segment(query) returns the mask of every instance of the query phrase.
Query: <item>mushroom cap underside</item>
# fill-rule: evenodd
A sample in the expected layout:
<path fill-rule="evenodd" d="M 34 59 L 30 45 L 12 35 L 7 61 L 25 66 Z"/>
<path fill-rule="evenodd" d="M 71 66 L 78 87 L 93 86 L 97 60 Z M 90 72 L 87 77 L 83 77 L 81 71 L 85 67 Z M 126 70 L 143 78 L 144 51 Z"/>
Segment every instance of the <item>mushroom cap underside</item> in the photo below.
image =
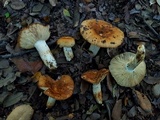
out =
<path fill-rule="evenodd" d="M 7 116 L 6 120 L 30 120 L 32 116 L 34 111 L 32 107 L 31 106 L 26 104 L 21 104 L 23 105 L 20 105 L 14 108 L 11 113 Z"/>
<path fill-rule="evenodd" d="M 133 70 L 131 70 L 127 69 L 127 64 L 131 61 L 133 60 L 136 55 L 136 54 L 130 52 L 127 52 L 123 53 L 114 57 L 111 61 L 109 67 L 109 69 L 113 77 L 117 83 L 118 84 L 121 86 L 128 87 L 132 87 L 140 83 L 143 79 L 145 75 L 146 71 L 146 65 L 144 61 L 143 61 Z"/>
<path fill-rule="evenodd" d="M 112 25 L 111 24 L 104 21 L 103 20 L 89 19 L 90 20 L 86 20 L 81 23 L 80 32 L 84 39 L 90 43 L 100 47 L 107 48 L 115 48 L 122 44 L 124 36 L 124 33 L 118 28 Z"/>
<path fill-rule="evenodd" d="M 18 42 L 20 47 L 25 49 L 29 49 L 34 48 L 34 44 L 39 40 L 44 40 L 46 41 L 50 36 L 50 32 L 49 30 L 50 26 L 48 25 L 45 26 L 39 23 L 34 23 L 30 25 L 29 26 L 22 29 L 21 30 L 19 33 Z"/>
<path fill-rule="evenodd" d="M 73 47 L 75 44 L 75 39 L 73 37 L 67 36 L 66 36 L 59 38 L 57 41 L 57 45 L 59 45 L 61 47 Z"/>

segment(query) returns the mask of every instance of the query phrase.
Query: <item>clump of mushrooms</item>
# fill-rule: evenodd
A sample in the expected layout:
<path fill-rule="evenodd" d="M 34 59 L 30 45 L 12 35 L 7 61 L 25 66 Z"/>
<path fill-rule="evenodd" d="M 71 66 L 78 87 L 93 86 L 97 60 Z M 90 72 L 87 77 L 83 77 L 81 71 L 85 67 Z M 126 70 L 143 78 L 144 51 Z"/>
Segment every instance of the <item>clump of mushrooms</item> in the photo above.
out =
<path fill-rule="evenodd" d="M 81 76 L 82 79 L 88 82 L 93 84 L 92 87 L 93 87 L 92 91 L 93 89 L 93 94 L 97 102 L 97 103 L 102 104 L 102 97 L 101 84 L 101 80 L 102 82 L 107 75 L 108 75 L 109 72 L 110 71 L 104 68 L 103 69 L 97 70 L 91 70 L 84 72 Z"/>
<path fill-rule="evenodd" d="M 57 45 L 60 45 L 58 46 L 63 48 L 64 54 L 66 58 L 67 61 L 71 61 L 73 59 L 74 55 L 71 46 L 72 48 L 75 44 L 75 39 L 73 37 L 67 36 L 66 36 L 59 38 L 57 41 Z"/>
<path fill-rule="evenodd" d="M 138 85 L 143 79 L 145 75 L 146 71 L 146 65 L 144 60 L 145 56 L 145 46 L 143 45 L 139 45 L 137 49 L 137 53 L 135 54 L 130 52 L 126 52 L 116 56 L 112 59 L 109 66 L 109 71 L 110 69 L 111 74 L 117 83 L 121 86 L 128 87 L 132 87 Z"/>
<path fill-rule="evenodd" d="M 39 72 L 37 72 L 37 74 L 36 72 L 32 78 L 36 80 L 37 82 L 38 87 L 43 90 L 43 93 L 48 96 L 48 100 L 46 106 L 48 107 L 46 108 L 51 108 L 55 103 L 56 100 L 64 100 L 70 98 L 73 93 L 74 87 L 74 83 L 72 78 L 68 75 L 64 75 L 60 76 L 57 80 L 52 79 L 51 77 L 47 75 L 43 75 Z"/>
<path fill-rule="evenodd" d="M 57 68 L 57 64 L 55 59 L 52 54 L 49 47 L 48 46 L 46 42 L 50 36 L 49 25 L 45 26 L 41 24 L 37 23 L 34 23 L 32 24 L 27 27 L 22 29 L 19 34 L 18 41 L 20 47 L 26 49 L 30 49 L 35 47 L 37 50 L 41 58 L 44 63 L 48 68 L 53 69 Z"/>
<path fill-rule="evenodd" d="M 105 21 L 101 20 L 91 19 L 87 20 L 84 20 L 81 24 L 80 28 L 80 32 L 83 38 L 91 44 L 89 48 L 89 50 L 93 53 L 94 57 L 98 52 L 100 48 L 100 47 L 105 48 L 115 48 L 122 44 L 124 36 L 124 33 L 118 28 Z"/>

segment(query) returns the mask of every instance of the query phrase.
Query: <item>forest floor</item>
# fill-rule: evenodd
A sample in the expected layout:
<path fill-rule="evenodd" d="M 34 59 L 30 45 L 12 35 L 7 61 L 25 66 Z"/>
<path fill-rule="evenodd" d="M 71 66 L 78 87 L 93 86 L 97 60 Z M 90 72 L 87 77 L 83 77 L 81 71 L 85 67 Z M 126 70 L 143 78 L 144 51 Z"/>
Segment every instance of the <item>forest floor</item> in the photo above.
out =
<path fill-rule="evenodd" d="M 155 0 L 57 0 L 57 2 L 45 0 L 4 0 L 0 2 L 0 120 L 6 119 L 12 109 L 21 104 L 29 104 L 35 110 L 31 120 L 121 120 L 160 120 L 160 91 L 159 87 L 155 90 L 155 86 L 160 86 L 160 3 Z M 81 79 L 81 75 L 88 70 L 106 68 L 107 70 L 111 60 L 114 56 L 124 52 L 131 52 L 136 53 L 137 47 L 140 44 L 144 44 L 146 49 L 145 61 L 146 65 L 146 75 L 140 84 L 132 88 L 119 86 L 110 73 L 101 83 L 103 98 L 103 105 L 99 104 L 96 102 L 92 92 L 92 84 L 88 83 Z M 80 25 L 84 20 L 93 18 L 99 20 L 103 20 L 112 24 L 120 29 L 124 32 L 124 41 L 119 47 L 112 49 L 102 47 L 95 57 L 88 49 L 90 44 L 84 40 L 80 33 Z M 47 42 L 57 62 L 58 68 L 54 70 L 49 70 L 42 62 L 36 49 L 16 49 L 18 42 L 17 38 L 21 29 L 31 24 L 32 23 L 41 23 L 44 25 L 50 25 L 51 35 Z M 66 74 L 70 75 L 73 79 L 75 85 L 73 95 L 68 99 L 60 101 L 57 100 L 54 106 L 50 109 L 46 109 L 46 104 L 48 96 L 44 95 L 42 91 L 38 88 L 36 83 L 32 81 L 32 76 L 38 71 L 45 75 L 48 75 L 55 79 L 60 76 Z M 76 43 L 73 47 L 74 57 L 70 62 L 66 61 L 63 51 L 56 43 L 57 39 L 63 36 L 71 36 L 75 38 Z M 139 96 L 134 92 L 139 90 Z M 146 106 L 151 104 L 151 106 Z"/>

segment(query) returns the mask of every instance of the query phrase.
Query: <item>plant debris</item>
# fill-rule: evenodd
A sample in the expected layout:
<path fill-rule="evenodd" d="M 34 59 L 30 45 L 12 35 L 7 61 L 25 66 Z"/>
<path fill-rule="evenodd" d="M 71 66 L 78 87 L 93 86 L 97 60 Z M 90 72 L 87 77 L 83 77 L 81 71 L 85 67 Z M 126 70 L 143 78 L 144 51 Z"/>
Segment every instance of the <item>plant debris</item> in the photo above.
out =
<path fill-rule="evenodd" d="M 40 119 L 59 120 L 65 119 L 76 120 L 110 120 L 114 119 L 131 120 L 156 120 L 160 119 L 160 94 L 159 90 L 160 78 L 160 10 L 160 1 L 158 0 L 104 0 L 33 0 L 1 0 L 0 3 L 0 81 L 0 119 L 6 119 L 12 110 L 16 107 L 23 104 L 29 104 L 34 111 L 32 118 L 34 120 Z M 94 98 L 91 84 L 82 80 L 81 75 L 88 70 L 94 70 L 109 69 L 110 61 L 116 56 L 126 52 L 136 54 L 137 47 L 143 44 L 145 47 L 145 56 L 146 70 L 145 74 L 140 82 L 134 86 L 130 87 L 125 87 L 118 85 L 116 81 L 110 72 L 101 83 L 102 96 L 102 103 L 98 104 Z M 96 54 L 90 51 L 90 43 L 84 40 L 84 39 L 80 32 L 89 31 L 87 26 L 82 26 L 81 22 L 94 19 L 97 26 L 97 21 L 104 21 L 112 25 L 121 30 L 124 34 L 121 44 L 116 48 L 100 48 Z M 50 53 L 54 56 L 57 63 L 57 68 L 53 69 L 49 69 L 43 62 L 38 52 L 35 48 L 28 50 L 19 48 L 20 44 L 18 38 L 20 31 L 35 23 L 47 26 L 50 34 L 47 38 L 46 43 L 50 49 Z M 50 76 L 52 81 L 57 80 L 63 75 L 70 75 L 74 82 L 74 87 L 72 96 L 64 100 L 57 100 L 52 108 L 46 110 L 46 104 L 49 97 L 43 94 L 44 90 L 38 88 L 32 77 L 37 72 Z M 72 36 L 75 40 L 75 44 L 72 48 L 74 57 L 68 61 L 67 61 L 63 51 L 57 44 L 57 40 L 65 36 Z M 103 33 L 110 33 L 111 31 L 106 32 L 103 25 L 100 25 L 98 30 L 95 26 L 94 32 L 101 38 L 105 37 Z M 33 34 L 37 36 L 36 30 L 34 30 L 24 39 L 33 39 Z M 39 36 L 45 36 L 44 32 L 42 28 L 37 30 L 40 32 Z M 111 35 L 111 38 L 115 38 L 118 36 Z M 122 71 L 115 66 L 115 70 Z M 104 44 L 104 39 L 99 40 Z M 133 76 L 136 81 L 138 76 Z M 43 48 L 39 46 L 39 50 L 43 50 Z M 83 27 L 83 31 L 79 30 Z M 115 43 L 111 42 L 112 46 Z"/>

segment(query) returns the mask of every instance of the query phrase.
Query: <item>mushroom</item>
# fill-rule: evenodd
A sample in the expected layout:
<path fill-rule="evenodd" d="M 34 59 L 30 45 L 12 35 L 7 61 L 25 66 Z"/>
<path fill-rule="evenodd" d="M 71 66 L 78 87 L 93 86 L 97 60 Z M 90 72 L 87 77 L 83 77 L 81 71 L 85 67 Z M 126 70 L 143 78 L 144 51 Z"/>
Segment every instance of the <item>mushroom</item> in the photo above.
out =
<path fill-rule="evenodd" d="M 66 58 L 67 61 L 71 61 L 74 56 L 71 46 L 72 48 L 75 44 L 75 39 L 73 37 L 67 36 L 66 36 L 59 38 L 57 41 L 57 45 L 59 45 L 59 47 L 62 47 L 64 52 L 64 54 Z"/>
<path fill-rule="evenodd" d="M 20 47 L 26 49 L 30 49 L 35 47 L 37 50 L 41 58 L 44 63 L 48 68 L 53 69 L 57 68 L 57 64 L 55 59 L 52 54 L 47 44 L 46 45 L 46 41 L 50 36 L 49 25 L 45 26 L 41 25 L 43 24 L 36 23 L 34 23 L 28 26 L 29 27 L 24 28 L 20 31 L 18 39 L 18 43 Z"/>
<path fill-rule="evenodd" d="M 91 70 L 84 72 L 81 76 L 82 79 L 88 82 L 94 84 L 92 85 L 93 89 L 93 94 L 97 102 L 97 103 L 102 104 L 102 96 L 101 85 L 100 83 L 103 79 L 104 81 L 104 79 L 108 74 L 109 72 L 110 71 L 104 68 L 103 69 L 97 70 Z"/>
<path fill-rule="evenodd" d="M 31 120 L 34 110 L 33 109 L 30 105 L 24 104 L 19 106 L 18 106 L 12 110 L 12 112 L 7 116 L 6 120 Z"/>
<path fill-rule="evenodd" d="M 123 42 L 124 34 L 120 29 L 114 26 L 109 23 L 102 20 L 90 19 L 88 20 L 86 20 L 82 22 L 80 28 L 80 32 L 83 38 L 90 43 L 92 44 L 90 45 L 89 50 L 94 54 L 92 55 L 96 55 L 98 52 L 100 48 L 100 47 L 105 48 L 115 48 L 119 46 Z"/>
<path fill-rule="evenodd" d="M 74 83 L 72 78 L 68 75 L 64 75 L 60 76 L 61 77 L 56 80 L 52 79 L 51 77 L 47 75 L 43 75 L 39 72 L 37 72 L 32 78 L 36 79 L 38 82 L 37 84 L 40 89 L 44 90 L 43 93 L 49 97 L 47 103 L 47 108 L 51 108 L 55 103 L 56 100 L 64 100 L 69 98 L 73 93 L 74 87 Z"/>
<path fill-rule="evenodd" d="M 144 45 L 139 45 L 137 49 L 137 53 L 135 54 L 130 52 L 126 52 L 116 56 L 112 59 L 109 66 L 109 71 L 110 69 L 111 74 L 117 83 L 121 86 L 127 87 L 131 87 L 135 86 L 141 82 L 145 75 L 146 71 L 146 65 L 144 61 L 145 55 L 145 49 Z"/>

